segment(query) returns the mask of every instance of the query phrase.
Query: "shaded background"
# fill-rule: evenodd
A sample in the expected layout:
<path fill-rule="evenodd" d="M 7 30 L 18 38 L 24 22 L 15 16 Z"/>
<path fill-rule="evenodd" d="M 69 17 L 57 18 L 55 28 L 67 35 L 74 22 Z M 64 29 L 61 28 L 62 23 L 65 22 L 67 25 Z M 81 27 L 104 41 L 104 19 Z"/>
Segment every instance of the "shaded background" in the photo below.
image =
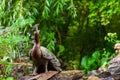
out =
<path fill-rule="evenodd" d="M 10 78 L 8 76 L 14 75 L 16 78 L 21 71 L 20 77 L 22 75 L 30 74 L 32 70 L 32 67 L 28 68 L 30 67 L 23 65 L 19 64 L 15 67 L 14 63 L 20 63 L 24 62 L 31 63 L 30 59 L 29 58 L 29 50 L 32 48 L 33 44 L 33 25 L 39 23 L 40 37 L 41 45 L 45 46 L 46 47 L 55 54 L 60 61 L 62 65 L 62 68 L 66 70 L 75 69 L 81 69 L 87 71 L 85 72 L 101 67 L 105 62 L 109 63 L 107 59 L 114 56 L 115 55 L 114 50 L 114 44 L 120 42 L 120 9 L 120 1 L 118 0 L 97 0 L 99 1 L 93 0 L 14 0 L 16 1 L 10 0 L 1 0 L 0 3 L 0 60 L 0 66 L 1 68 L 0 75 L 2 79 Z"/>

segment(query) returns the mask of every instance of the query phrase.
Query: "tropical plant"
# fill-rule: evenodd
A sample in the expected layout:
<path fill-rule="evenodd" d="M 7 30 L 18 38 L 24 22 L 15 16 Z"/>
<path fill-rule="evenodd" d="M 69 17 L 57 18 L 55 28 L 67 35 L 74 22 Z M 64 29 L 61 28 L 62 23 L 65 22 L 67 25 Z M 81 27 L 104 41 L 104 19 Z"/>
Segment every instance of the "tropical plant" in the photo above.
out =
<path fill-rule="evenodd" d="M 10 0 L 0 0 L 0 60 L 1 58 L 0 64 L 1 64 L 5 63 L 6 59 L 8 59 L 7 64 L 6 62 L 5 66 L 10 65 L 9 69 L 5 69 L 7 68 L 6 66 L 3 70 L 4 74 L 0 74 L 1 76 L 5 76 L 4 79 L 8 76 L 9 72 L 12 68 L 12 63 L 17 59 L 21 57 L 28 57 L 29 53 L 29 51 L 32 47 L 33 46 L 32 41 L 33 29 L 32 25 L 39 23 L 39 25 L 41 45 L 45 46 L 50 50 L 55 53 L 55 54 L 60 60 L 63 65 L 61 66 L 65 69 L 82 69 L 81 64 L 84 65 L 84 69 L 91 70 L 90 67 L 93 66 L 92 63 L 103 63 L 99 61 L 97 62 L 93 55 L 100 57 L 104 56 L 114 51 L 113 48 L 114 43 L 118 40 L 119 42 L 120 30 L 119 32 L 120 16 L 119 18 L 120 12 L 120 1 L 118 0 L 64 0 L 14 0 L 16 1 Z M 118 39 L 116 40 L 115 34 L 111 34 L 107 35 L 107 33 L 111 33 L 110 32 L 118 34 Z M 89 64 L 89 68 L 85 68 L 85 64 L 87 64 L 88 59 L 90 61 Z M 95 69 L 100 66 L 101 65 L 96 65 Z M 85 61 L 81 63 L 81 59 L 82 61 L 84 60 Z M 104 39 L 105 35 L 107 37 Z M 4 70 L 8 70 L 6 74 L 6 71 Z M 82 57 L 86 56 L 85 58 Z M 91 56 L 91 58 L 89 57 L 88 56 Z M 103 61 L 107 59 L 102 60 Z"/>

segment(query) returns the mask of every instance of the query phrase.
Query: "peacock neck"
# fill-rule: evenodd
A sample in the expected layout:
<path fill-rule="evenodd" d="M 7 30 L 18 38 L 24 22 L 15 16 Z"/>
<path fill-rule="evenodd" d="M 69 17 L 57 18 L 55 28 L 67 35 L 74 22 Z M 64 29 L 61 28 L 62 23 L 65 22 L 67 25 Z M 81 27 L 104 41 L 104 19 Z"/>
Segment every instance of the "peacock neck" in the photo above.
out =
<path fill-rule="evenodd" d="M 40 45 L 39 34 L 40 33 L 35 33 L 34 35 L 35 39 L 35 43 Z"/>

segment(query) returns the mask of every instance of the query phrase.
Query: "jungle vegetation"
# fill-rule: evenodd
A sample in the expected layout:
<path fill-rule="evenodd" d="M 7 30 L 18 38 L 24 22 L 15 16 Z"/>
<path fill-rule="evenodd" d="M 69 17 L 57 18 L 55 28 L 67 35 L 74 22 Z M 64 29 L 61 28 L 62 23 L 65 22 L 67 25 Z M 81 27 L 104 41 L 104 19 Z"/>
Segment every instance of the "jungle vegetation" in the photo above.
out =
<path fill-rule="evenodd" d="M 24 58 L 24 59 L 20 61 L 26 63 L 31 63 L 30 59 L 29 58 L 29 52 L 33 45 L 33 25 L 38 24 L 39 24 L 41 46 L 42 45 L 46 47 L 55 54 L 60 61 L 62 65 L 61 67 L 66 70 L 71 70 L 76 69 L 83 70 L 87 72 L 94 69 L 98 69 L 99 67 L 104 66 L 104 62 L 108 63 L 108 58 L 115 56 L 114 45 L 115 43 L 119 43 L 120 41 L 120 1 L 118 0 L 0 0 L 0 79 L 5 80 L 14 80 L 14 78 L 18 77 L 18 72 L 20 77 L 22 75 L 30 74 L 32 70 L 32 68 L 28 66 L 24 66 L 18 63 L 17 68 L 14 63 L 18 61 L 20 60 L 18 59 Z M 14 74 L 14 77 L 10 76 Z M 16 69 L 18 70 L 20 71 L 16 71 Z"/>

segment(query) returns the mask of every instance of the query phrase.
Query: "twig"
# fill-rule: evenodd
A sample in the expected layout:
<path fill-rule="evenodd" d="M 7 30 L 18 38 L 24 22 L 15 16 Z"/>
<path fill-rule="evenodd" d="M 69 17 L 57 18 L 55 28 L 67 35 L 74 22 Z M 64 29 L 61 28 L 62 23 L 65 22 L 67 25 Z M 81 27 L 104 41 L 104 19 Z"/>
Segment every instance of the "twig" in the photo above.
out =
<path fill-rule="evenodd" d="M 28 63 L 13 63 L 13 65 L 19 65 L 28 66 L 32 66 L 32 64 Z"/>

